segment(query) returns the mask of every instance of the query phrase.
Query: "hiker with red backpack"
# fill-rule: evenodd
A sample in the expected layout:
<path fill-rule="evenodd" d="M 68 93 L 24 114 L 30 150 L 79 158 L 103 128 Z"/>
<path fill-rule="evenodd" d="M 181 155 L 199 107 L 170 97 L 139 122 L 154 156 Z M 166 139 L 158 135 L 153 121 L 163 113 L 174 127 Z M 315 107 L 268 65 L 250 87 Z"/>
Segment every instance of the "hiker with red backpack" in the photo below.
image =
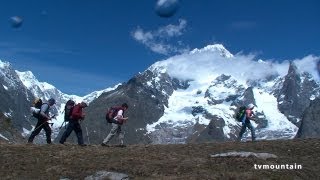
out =
<path fill-rule="evenodd" d="M 34 118 L 35 116 L 38 120 L 38 121 L 35 128 L 31 134 L 28 140 L 28 143 L 32 143 L 35 137 L 36 136 L 40 133 L 42 129 L 44 129 L 46 134 L 46 140 L 48 144 L 51 144 L 51 134 L 52 132 L 48 121 L 52 119 L 54 117 L 50 117 L 49 114 L 50 107 L 54 105 L 55 103 L 55 99 L 51 98 L 50 98 L 47 103 L 42 103 L 41 99 L 39 102 L 39 108 L 40 110 L 36 113 L 34 113 Z"/>
<path fill-rule="evenodd" d="M 121 129 L 121 127 L 128 119 L 128 117 L 124 117 L 124 112 L 128 109 L 128 105 L 125 103 L 124 103 L 120 106 L 122 107 L 113 107 L 109 109 L 106 115 L 106 120 L 110 123 L 112 123 L 112 127 L 110 132 L 106 138 L 103 141 L 101 145 L 104 146 L 108 146 L 108 142 L 117 134 L 119 138 L 120 142 L 119 146 L 121 147 L 125 147 L 124 142 L 124 135 Z"/>
<path fill-rule="evenodd" d="M 250 121 L 251 120 L 255 121 L 254 116 L 254 111 L 253 113 L 254 106 L 253 104 L 249 104 L 246 109 L 245 112 L 244 116 L 243 117 L 242 123 L 242 127 L 241 129 L 237 140 L 240 141 L 241 141 L 241 139 L 243 135 L 246 130 L 247 126 L 251 131 L 252 142 L 253 141 L 255 141 L 255 130 Z"/>
<path fill-rule="evenodd" d="M 78 145 L 83 146 L 87 146 L 84 143 L 80 121 L 84 120 L 85 116 L 85 115 L 82 110 L 88 106 L 85 102 L 81 102 L 74 106 L 72 109 L 71 115 L 68 120 L 69 120 L 66 131 L 63 134 L 59 142 L 61 143 L 59 144 L 64 144 L 64 143 L 74 129 L 78 140 Z"/>

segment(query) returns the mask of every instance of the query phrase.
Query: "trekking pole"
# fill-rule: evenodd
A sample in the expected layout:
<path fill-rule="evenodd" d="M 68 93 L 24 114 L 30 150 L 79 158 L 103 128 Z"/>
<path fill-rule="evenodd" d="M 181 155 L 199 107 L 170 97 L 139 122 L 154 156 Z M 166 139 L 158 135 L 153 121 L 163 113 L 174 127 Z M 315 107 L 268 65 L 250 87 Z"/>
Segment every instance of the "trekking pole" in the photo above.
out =
<path fill-rule="evenodd" d="M 66 120 L 65 122 L 64 120 L 59 129 L 61 129 L 63 126 L 63 124 L 66 124 Z"/>
<path fill-rule="evenodd" d="M 86 125 L 86 130 L 88 142 L 89 145 L 90 143 L 89 136 L 87 127 Z"/>
<path fill-rule="evenodd" d="M 34 131 L 41 127 L 46 123 L 49 121 L 47 120 L 41 124 L 36 128 L 32 131 Z M 50 118 L 53 119 L 54 119 L 56 115 L 54 115 Z M 52 127 L 53 123 L 49 123 L 47 124 L 51 124 Z"/>

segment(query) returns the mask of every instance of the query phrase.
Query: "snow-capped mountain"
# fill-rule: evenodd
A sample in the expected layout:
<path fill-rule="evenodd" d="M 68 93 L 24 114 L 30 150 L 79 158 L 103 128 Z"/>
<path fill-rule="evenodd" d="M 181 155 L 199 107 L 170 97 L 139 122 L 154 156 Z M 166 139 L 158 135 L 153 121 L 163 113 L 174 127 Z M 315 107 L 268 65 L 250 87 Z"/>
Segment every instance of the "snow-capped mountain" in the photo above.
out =
<path fill-rule="evenodd" d="M 31 125 L 32 123 L 29 114 L 29 109 L 24 107 L 30 107 L 30 98 L 32 97 L 32 93 L 26 88 L 20 80 L 19 77 L 9 63 L 0 61 L 0 96 L 1 100 L 0 105 L 0 114 L 4 114 L 5 117 L 2 119 L 7 119 L 8 123 L 4 126 L 15 129 L 20 129 L 15 134 L 14 131 L 9 131 L 5 128 L 0 132 L 3 136 L 5 140 L 15 141 L 16 137 L 21 136 L 20 131 L 21 133 L 24 128 L 31 129 Z M 0 125 L 5 122 L 1 120 Z"/>
<path fill-rule="evenodd" d="M 223 135 L 225 139 L 234 139 L 238 134 L 240 123 L 235 120 L 234 115 L 236 110 L 239 105 L 245 105 L 252 103 L 256 105 L 257 122 L 253 122 L 257 132 L 258 139 L 292 138 L 296 135 L 304 110 L 309 106 L 310 101 L 320 96 L 319 80 L 316 83 L 317 76 L 314 67 L 316 63 L 317 57 L 309 56 L 300 60 L 296 60 L 291 63 L 285 62 L 281 64 L 263 60 L 255 61 L 253 56 L 233 55 L 221 45 L 210 45 L 202 49 L 191 50 L 191 53 L 173 57 L 163 61 L 157 62 L 148 69 L 159 77 L 162 74 L 167 73 L 170 77 L 182 80 L 188 80 L 189 88 L 176 90 L 172 93 L 168 99 L 168 105 L 165 109 L 164 114 L 158 121 L 147 125 L 147 134 L 152 136 L 154 133 L 158 141 L 163 141 L 158 132 L 165 128 L 160 124 L 166 124 L 166 131 L 172 131 L 179 135 L 168 137 L 166 133 L 164 139 L 171 138 L 175 141 L 187 142 L 188 136 L 200 135 L 201 132 L 193 130 L 190 133 L 190 128 L 197 124 L 207 127 L 213 122 L 215 125 L 214 130 L 208 132 L 213 133 L 221 132 L 219 138 Z M 146 85 L 155 84 L 159 84 L 160 78 L 156 78 L 145 83 Z M 252 94 L 248 97 L 244 96 L 246 92 Z"/>
<path fill-rule="evenodd" d="M 126 143 L 177 143 L 236 140 L 242 125 L 234 118 L 238 107 L 251 103 L 255 105 L 256 122 L 252 122 L 256 130 L 257 139 L 286 139 L 295 137 L 299 128 L 303 124 L 304 130 L 300 132 L 299 137 L 303 137 L 306 127 L 311 127 L 308 123 L 313 121 L 305 114 L 305 110 L 316 104 L 311 102 L 320 98 L 320 88 L 319 77 L 315 68 L 318 57 L 310 56 L 295 60 L 278 62 L 265 60 L 256 60 L 255 55 L 232 54 L 220 44 L 215 44 L 199 49 L 195 49 L 186 54 L 177 55 L 155 63 L 143 72 L 137 74 L 126 83 L 105 90 L 93 92 L 86 96 L 82 97 L 64 94 L 53 86 L 47 83 L 39 82 L 31 72 L 17 72 L 11 70 L 12 76 L 15 81 L 4 72 L 2 76 L 5 82 L 0 88 L 1 92 L 12 87 L 13 82 L 18 81 L 23 87 L 28 101 L 32 101 L 35 96 L 45 99 L 52 97 L 56 98 L 57 102 L 55 113 L 59 114 L 55 128 L 59 127 L 63 120 L 63 108 L 67 99 L 73 99 L 77 102 L 83 101 L 90 102 L 90 106 L 86 109 L 86 120 L 82 124 L 87 143 L 100 144 L 107 134 L 111 126 L 106 126 L 105 113 L 108 108 L 125 102 L 129 104 L 129 109 L 124 115 L 129 117 L 129 121 L 123 126 L 126 134 Z M 248 131 L 244 138 L 250 138 Z"/>
<path fill-rule="evenodd" d="M 87 103 L 87 104 L 91 103 L 94 99 L 98 98 L 102 93 L 110 91 L 116 88 L 118 85 L 112 88 L 107 88 L 103 90 L 97 91 L 95 91 L 89 94 L 82 97 L 80 96 L 74 95 L 70 95 L 63 93 L 55 87 L 52 85 L 46 82 L 39 82 L 36 77 L 35 77 L 31 71 L 22 72 L 16 71 L 20 79 L 23 83 L 27 89 L 28 89 L 33 93 L 34 97 L 40 98 L 44 100 L 48 100 L 50 98 L 55 98 L 56 102 L 55 107 L 51 109 L 51 113 L 56 115 L 56 119 L 52 121 L 54 122 L 52 129 L 53 127 L 53 138 L 55 138 L 59 132 L 59 128 L 60 128 L 64 120 L 64 109 L 66 102 L 70 99 L 74 100 L 77 104 L 83 101 Z"/>
<path fill-rule="evenodd" d="M 13 69 L 10 63 L 0 61 L 0 71 L 2 87 L 0 89 L 9 94 L 5 96 L 10 96 L 15 97 L 15 94 L 22 93 L 26 102 L 24 106 L 21 106 L 21 109 L 23 109 L 23 113 L 17 113 L 17 110 L 14 110 L 15 105 L 11 108 L 6 106 L 6 103 L 1 109 L 5 115 L 11 117 L 13 113 L 24 114 L 24 118 L 18 118 L 21 120 L 17 123 L 19 131 L 22 131 L 22 135 L 27 136 L 32 129 L 30 124 L 34 124 L 36 120 L 33 119 L 30 115 L 29 109 L 31 105 L 35 98 L 40 98 L 45 101 L 52 97 L 56 99 L 56 105 L 51 109 L 51 113 L 56 115 L 56 119 L 53 122 L 53 138 L 58 134 L 59 128 L 64 120 L 64 108 L 65 104 L 69 99 L 73 99 L 75 102 L 79 103 L 82 101 L 89 103 L 98 97 L 103 93 L 112 90 L 118 86 L 117 84 L 114 88 L 109 88 L 102 90 L 93 92 L 83 97 L 75 95 L 69 95 L 62 92 L 52 85 L 46 82 L 39 82 L 36 78 L 31 71 L 21 72 Z M 19 119 L 14 117 L 11 119 Z M 1 93 L 4 95 L 6 93 Z"/>
<path fill-rule="evenodd" d="M 171 57 L 165 60 L 156 62 L 145 71 L 137 75 L 115 90 L 100 96 L 89 108 L 87 125 L 90 137 L 95 137 L 94 143 L 100 143 L 107 134 L 106 127 L 102 126 L 103 120 L 95 122 L 99 119 L 103 119 L 104 108 L 124 102 L 129 103 L 129 109 L 127 113 L 130 119 L 125 127 L 129 143 L 139 143 L 143 142 L 154 143 L 175 143 L 198 142 L 211 140 L 218 141 L 233 140 L 237 138 L 241 127 L 240 123 L 236 121 L 235 116 L 238 107 L 251 103 L 255 104 L 256 122 L 252 122 L 256 130 L 257 139 L 271 139 L 294 138 L 299 128 L 304 110 L 309 106 L 311 101 L 320 96 L 319 80 L 315 67 L 318 57 L 309 56 L 291 61 L 284 61 L 280 63 L 272 61 L 256 60 L 253 55 L 232 54 L 222 46 L 218 45 L 210 45 L 201 49 L 196 49 L 188 53 Z M 245 137 L 251 138 L 248 132 Z"/>

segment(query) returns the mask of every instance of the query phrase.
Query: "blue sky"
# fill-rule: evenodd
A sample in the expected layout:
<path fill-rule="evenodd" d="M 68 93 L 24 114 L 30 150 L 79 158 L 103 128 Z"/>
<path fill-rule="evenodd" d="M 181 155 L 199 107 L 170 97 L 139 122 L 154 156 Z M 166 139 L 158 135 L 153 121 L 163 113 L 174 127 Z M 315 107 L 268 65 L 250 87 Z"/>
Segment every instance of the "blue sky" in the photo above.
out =
<path fill-rule="evenodd" d="M 221 43 L 232 53 L 257 53 L 257 58 L 272 59 L 279 61 L 301 58 L 310 54 L 320 56 L 320 1 L 316 0 L 218 0 L 181 0 L 177 13 L 172 18 L 161 18 L 154 11 L 156 0 L 50 0 L 31 0 L 27 1 L 9 0 L 0 2 L 0 59 L 8 61 L 17 69 L 22 71 L 31 70 L 40 81 L 45 81 L 54 85 L 63 92 L 70 94 L 84 95 L 93 91 L 103 89 L 128 80 L 136 74 L 143 71 L 155 62 L 191 49 L 204 47 L 209 44 Z M 21 28 L 12 28 L 8 20 L 13 16 L 20 16 L 24 20 Z"/>

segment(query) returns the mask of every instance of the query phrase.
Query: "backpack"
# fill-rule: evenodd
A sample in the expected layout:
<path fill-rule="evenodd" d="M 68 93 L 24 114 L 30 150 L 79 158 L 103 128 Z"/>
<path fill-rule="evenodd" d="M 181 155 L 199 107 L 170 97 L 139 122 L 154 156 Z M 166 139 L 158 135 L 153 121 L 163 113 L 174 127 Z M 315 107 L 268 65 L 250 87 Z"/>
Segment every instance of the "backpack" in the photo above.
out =
<path fill-rule="evenodd" d="M 113 119 L 116 117 L 116 116 L 119 110 L 123 110 L 123 108 L 121 107 L 115 106 L 117 107 L 112 107 L 108 109 L 106 115 L 106 119 L 108 123 L 116 123 L 118 122 Z"/>
<path fill-rule="evenodd" d="M 33 117 L 38 118 L 39 118 L 40 113 L 42 104 L 43 104 L 42 100 L 40 98 L 36 98 L 33 103 L 32 105 L 32 109 L 31 107 Z"/>
<path fill-rule="evenodd" d="M 68 122 L 71 118 L 71 114 L 73 109 L 75 105 L 75 101 L 74 101 L 70 99 L 70 100 L 67 101 L 64 109 L 65 113 L 64 117 L 64 121 Z"/>
<path fill-rule="evenodd" d="M 243 117 L 245 116 L 246 108 L 245 106 L 241 106 L 236 114 L 236 120 L 240 122 L 242 122 Z"/>

